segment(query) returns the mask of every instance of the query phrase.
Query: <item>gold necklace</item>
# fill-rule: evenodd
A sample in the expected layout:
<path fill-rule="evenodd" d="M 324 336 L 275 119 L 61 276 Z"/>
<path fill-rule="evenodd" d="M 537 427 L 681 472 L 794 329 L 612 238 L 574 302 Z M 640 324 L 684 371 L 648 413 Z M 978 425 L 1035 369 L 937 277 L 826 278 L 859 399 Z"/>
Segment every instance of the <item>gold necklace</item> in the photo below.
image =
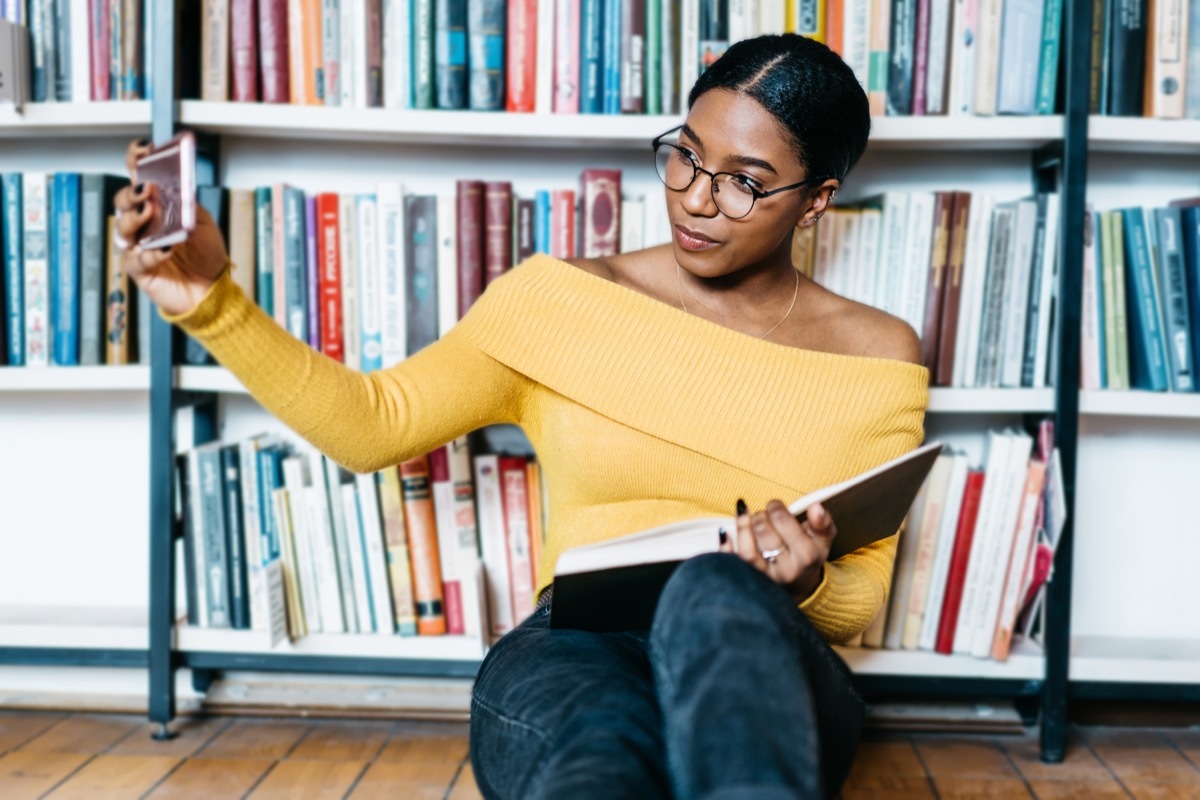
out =
<path fill-rule="evenodd" d="M 791 314 L 797 301 L 799 285 L 799 270 L 794 270 L 796 279 L 793 297 L 788 309 L 780 320 L 763 334 L 756 338 L 763 340 L 781 326 Z M 682 269 L 677 262 L 677 283 L 680 303 L 682 308 L 685 313 L 690 313 L 684 300 L 684 290 L 682 278 Z M 701 303 L 706 308 L 711 311 L 715 310 Z"/>

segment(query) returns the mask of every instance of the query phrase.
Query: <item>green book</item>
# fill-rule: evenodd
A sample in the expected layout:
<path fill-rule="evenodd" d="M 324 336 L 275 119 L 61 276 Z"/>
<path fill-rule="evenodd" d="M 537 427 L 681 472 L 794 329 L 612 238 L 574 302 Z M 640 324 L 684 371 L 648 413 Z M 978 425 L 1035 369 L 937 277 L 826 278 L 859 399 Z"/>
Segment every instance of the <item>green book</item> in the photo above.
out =
<path fill-rule="evenodd" d="M 646 114 L 657 115 L 663 113 L 661 84 L 662 80 L 661 70 L 662 54 L 662 0 L 646 0 L 646 39 L 647 51 L 645 61 L 646 91 Z"/>
<path fill-rule="evenodd" d="M 434 84 L 434 49 L 435 21 L 433 0 L 413 0 L 412 9 L 412 55 L 413 107 L 417 109 L 435 109 Z"/>

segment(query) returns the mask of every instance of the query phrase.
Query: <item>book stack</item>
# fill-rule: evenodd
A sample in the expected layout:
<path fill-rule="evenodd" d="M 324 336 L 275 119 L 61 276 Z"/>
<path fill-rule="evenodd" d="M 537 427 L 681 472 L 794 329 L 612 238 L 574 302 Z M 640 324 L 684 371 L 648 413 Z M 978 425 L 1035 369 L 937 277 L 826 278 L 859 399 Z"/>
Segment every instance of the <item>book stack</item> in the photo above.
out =
<path fill-rule="evenodd" d="M 908 322 L 922 338 L 924 357 L 933 385 L 961 387 L 1042 387 L 1048 384 L 1057 277 L 1058 235 L 1058 195 L 1044 194 L 1002 202 L 981 193 L 949 192 L 891 192 L 827 212 L 816 226 L 799 229 L 792 245 L 796 267 L 838 294 L 882 309 Z"/>
<path fill-rule="evenodd" d="M 235 443 L 212 442 L 178 455 L 188 625 L 270 633 L 272 643 L 316 633 L 399 635 L 459 635 L 492 641 L 533 611 L 535 567 L 543 546 L 545 501 L 538 462 L 523 456 L 483 454 L 472 457 L 465 436 L 429 454 L 373 474 L 351 474 L 309 447 L 265 434 Z"/>
<path fill-rule="evenodd" d="M 203 2 L 197 97 L 212 101 L 255 101 L 368 108 L 460 109 L 571 114 L 678 114 L 686 110 L 686 95 L 698 76 L 734 42 L 762 34 L 794 32 L 823 41 L 845 58 L 869 92 L 875 115 L 976 114 L 1053 114 L 1058 82 L 1062 0 L 731 0 L 364 0 L 257 0 L 207 0 Z"/>
<path fill-rule="evenodd" d="M 151 63 L 154 2 L 143 0 L 0 0 L 0 19 L 27 27 L 29 34 L 31 100 L 35 102 L 76 102 L 143 99 L 151 96 L 149 74 L 145 66 Z"/>
<path fill-rule="evenodd" d="M 1083 291 L 1081 315 L 1081 387 L 1087 389 L 1139 389 L 1155 391 L 1197 392 L 1196 374 L 1200 366 L 1195 350 L 1200 333 L 1200 198 L 1186 198 L 1158 208 L 1133 207 L 1099 212 L 1088 209 L 1085 224 Z"/>
<path fill-rule="evenodd" d="M 127 180 L 108 175 L 69 173 L 7 173 L 0 176 L 0 317 L 4 322 L 0 340 L 0 365 L 33 367 L 46 366 L 113 365 L 148 362 L 149 303 L 137 303 L 137 288 L 121 270 L 114 239 L 113 195 Z"/>
<path fill-rule="evenodd" d="M 529 198 L 516 196 L 509 181 L 458 180 L 454 195 L 412 194 L 398 181 L 381 182 L 374 193 L 307 193 L 286 183 L 252 189 L 199 188 L 199 198 L 223 230 L 234 266 L 233 277 L 247 294 L 296 337 L 338 361 L 366 372 L 391 366 L 445 334 L 470 307 L 488 284 L 537 251 L 563 258 L 604 256 L 644 246 L 644 230 L 669 230 L 657 204 L 622 196 L 620 170 L 584 169 L 579 188 L 542 189 Z M 190 363 L 205 364 L 208 356 L 195 346 L 186 354 Z"/>
<path fill-rule="evenodd" d="M 1033 634 L 1039 623 L 1045 584 L 1049 578 L 1054 550 L 1065 519 L 1058 454 L 1054 448 L 1052 422 L 1041 424 L 1036 443 L 1026 432 L 989 431 L 985 464 L 973 467 L 964 453 L 946 452 L 940 455 L 913 504 L 900 537 L 891 592 L 883 609 L 857 642 L 863 646 L 899 650 L 921 650 L 1007 661 L 1014 639 Z"/>
<path fill-rule="evenodd" d="M 1183 0 L 1092 0 L 1091 70 L 1088 87 L 1090 112 L 1094 114 L 1177 119 L 1183 118 L 1200 119 L 1200 4 Z"/>

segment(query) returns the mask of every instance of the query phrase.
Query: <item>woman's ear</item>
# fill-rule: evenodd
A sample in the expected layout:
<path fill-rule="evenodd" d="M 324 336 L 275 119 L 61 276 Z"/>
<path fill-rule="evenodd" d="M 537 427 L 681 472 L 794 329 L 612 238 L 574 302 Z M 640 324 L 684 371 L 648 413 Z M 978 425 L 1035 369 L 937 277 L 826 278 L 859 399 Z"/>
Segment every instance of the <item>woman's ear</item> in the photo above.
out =
<path fill-rule="evenodd" d="M 832 206 L 837 193 L 840 188 L 840 182 L 835 179 L 828 179 L 813 191 L 796 227 L 809 227 L 816 223 Z"/>

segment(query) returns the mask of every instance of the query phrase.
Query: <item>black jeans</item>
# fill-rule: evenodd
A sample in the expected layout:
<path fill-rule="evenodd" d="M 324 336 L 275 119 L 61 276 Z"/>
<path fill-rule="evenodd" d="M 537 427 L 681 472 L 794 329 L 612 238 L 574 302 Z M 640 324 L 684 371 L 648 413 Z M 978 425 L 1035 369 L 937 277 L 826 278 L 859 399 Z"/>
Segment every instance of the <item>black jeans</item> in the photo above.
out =
<path fill-rule="evenodd" d="M 485 658 L 473 690 L 470 747 L 476 782 L 488 800 L 590 800 L 594 798 L 767 799 L 831 797 L 836 794 L 849 771 L 861 733 L 864 705 L 851 684 L 848 668 L 825 643 L 782 588 L 732 554 L 710 554 L 681 564 L 664 589 L 649 633 L 599 633 L 549 628 L 549 607 L 540 609 L 497 643 Z"/>

